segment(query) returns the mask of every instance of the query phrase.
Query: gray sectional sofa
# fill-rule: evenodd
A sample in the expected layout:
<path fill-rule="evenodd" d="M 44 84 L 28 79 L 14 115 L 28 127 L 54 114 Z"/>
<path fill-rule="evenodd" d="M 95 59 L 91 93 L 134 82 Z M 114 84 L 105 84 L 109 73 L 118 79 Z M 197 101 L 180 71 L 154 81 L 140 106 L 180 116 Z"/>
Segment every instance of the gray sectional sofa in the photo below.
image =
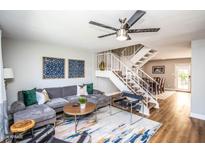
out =
<path fill-rule="evenodd" d="M 18 91 L 18 101 L 14 102 L 11 106 L 10 112 L 13 116 L 14 122 L 21 120 L 28 119 L 34 119 L 36 122 L 36 128 L 42 126 L 53 123 L 55 123 L 56 119 L 56 113 L 62 112 L 63 111 L 63 107 L 68 103 L 70 103 L 78 101 L 79 96 L 77 96 L 77 86 L 75 85 L 73 86 L 58 87 L 52 88 L 45 88 L 51 100 L 48 102 L 44 104 L 40 105 L 36 104 L 31 106 L 26 107 L 24 104 L 23 96 L 22 91 Z M 111 98 L 107 96 L 104 95 L 103 92 L 94 89 L 93 94 L 87 95 L 85 96 L 89 102 L 95 103 L 97 106 L 97 108 L 103 107 L 111 104 Z M 42 91 L 42 89 L 38 89 L 37 91 Z"/>

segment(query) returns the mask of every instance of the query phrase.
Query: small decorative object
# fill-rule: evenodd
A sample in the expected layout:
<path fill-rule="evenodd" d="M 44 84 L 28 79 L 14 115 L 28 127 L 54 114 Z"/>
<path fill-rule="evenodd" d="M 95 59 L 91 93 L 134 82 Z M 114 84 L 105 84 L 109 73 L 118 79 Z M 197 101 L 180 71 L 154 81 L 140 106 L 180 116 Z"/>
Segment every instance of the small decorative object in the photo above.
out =
<path fill-rule="evenodd" d="M 84 69 L 85 65 L 85 61 L 83 60 L 77 60 L 69 59 L 68 62 L 68 78 L 81 78 L 85 77 L 85 67 Z"/>
<path fill-rule="evenodd" d="M 78 85 L 77 88 L 77 96 L 83 96 L 88 95 L 87 90 L 85 85 Z"/>
<path fill-rule="evenodd" d="M 43 79 L 51 79 L 64 78 L 65 76 L 65 59 L 60 58 L 44 57 L 43 58 Z"/>
<path fill-rule="evenodd" d="M 71 106 L 75 107 L 79 107 L 79 103 L 73 103 L 73 105 Z"/>
<path fill-rule="evenodd" d="M 105 62 L 103 60 L 99 65 L 99 69 L 102 71 L 106 70 L 105 69 Z"/>
<path fill-rule="evenodd" d="M 87 100 L 85 97 L 81 96 L 80 96 L 79 100 L 80 106 L 81 109 L 85 109 Z"/>
<path fill-rule="evenodd" d="M 152 66 L 152 74 L 164 74 L 165 72 L 165 66 Z"/>

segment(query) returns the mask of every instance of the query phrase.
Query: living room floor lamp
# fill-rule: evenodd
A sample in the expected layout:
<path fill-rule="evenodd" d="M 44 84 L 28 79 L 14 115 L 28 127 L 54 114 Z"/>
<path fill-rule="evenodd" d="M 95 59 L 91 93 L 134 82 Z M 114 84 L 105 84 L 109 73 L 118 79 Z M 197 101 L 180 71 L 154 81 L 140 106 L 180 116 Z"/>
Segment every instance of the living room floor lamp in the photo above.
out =
<path fill-rule="evenodd" d="M 5 85 L 7 85 L 7 80 L 15 78 L 14 77 L 13 70 L 10 68 L 4 68 L 4 75 Z"/>
<path fill-rule="evenodd" d="M 9 120 L 8 115 L 8 104 L 6 95 L 7 83 L 9 80 L 14 78 L 13 70 L 10 68 L 4 68 L 3 70 L 5 85 L 4 99 L 3 108 L 4 113 L 3 111 L 4 121 L 4 126 L 5 134 L 8 134 L 8 118 Z"/>

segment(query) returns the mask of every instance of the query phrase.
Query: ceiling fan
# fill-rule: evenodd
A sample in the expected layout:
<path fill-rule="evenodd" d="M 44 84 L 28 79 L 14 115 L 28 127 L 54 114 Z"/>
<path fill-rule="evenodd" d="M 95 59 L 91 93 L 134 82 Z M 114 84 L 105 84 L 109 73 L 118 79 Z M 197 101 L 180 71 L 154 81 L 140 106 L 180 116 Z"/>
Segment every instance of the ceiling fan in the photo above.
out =
<path fill-rule="evenodd" d="M 90 21 L 89 24 L 90 24 L 101 27 L 113 30 L 115 32 L 99 36 L 97 37 L 99 38 L 108 37 L 106 36 L 116 35 L 116 39 L 120 41 L 131 40 L 131 37 L 127 34 L 132 33 L 136 33 L 153 32 L 157 32 L 161 29 L 159 28 L 154 28 L 138 29 L 129 29 L 146 13 L 145 11 L 137 10 L 128 21 L 126 18 L 120 18 L 119 21 L 121 23 L 121 27 L 119 28 L 117 28 L 105 25 L 94 21 Z"/>

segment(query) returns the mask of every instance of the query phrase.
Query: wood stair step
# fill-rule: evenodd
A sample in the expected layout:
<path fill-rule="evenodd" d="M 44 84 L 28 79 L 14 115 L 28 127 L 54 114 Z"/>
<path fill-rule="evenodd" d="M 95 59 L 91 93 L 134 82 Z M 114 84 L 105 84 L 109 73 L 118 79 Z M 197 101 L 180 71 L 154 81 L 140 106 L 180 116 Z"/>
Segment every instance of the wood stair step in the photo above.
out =
<path fill-rule="evenodd" d="M 149 102 L 148 103 L 148 109 L 151 109 L 155 107 L 157 105 L 155 103 Z"/>
<path fill-rule="evenodd" d="M 134 84 L 135 83 L 128 83 L 128 85 L 132 87 Z"/>
<path fill-rule="evenodd" d="M 131 87 L 136 91 L 140 90 L 141 89 L 134 86 Z"/>
<path fill-rule="evenodd" d="M 144 96 L 146 94 L 141 92 L 136 92 L 136 95 L 139 95 Z"/>
<path fill-rule="evenodd" d="M 148 52 L 153 53 L 158 52 L 155 50 L 151 50 Z"/>
<path fill-rule="evenodd" d="M 152 98 L 148 97 L 148 101 L 152 100 L 150 99 Z M 144 97 L 144 100 L 147 100 L 147 97 Z"/>
<path fill-rule="evenodd" d="M 138 65 L 142 63 L 142 62 L 139 61 L 135 64 Z"/>
<path fill-rule="evenodd" d="M 144 58 L 142 58 L 138 61 L 143 61 L 147 59 Z"/>
<path fill-rule="evenodd" d="M 146 58 L 147 58 L 151 55 L 148 53 L 143 56 Z"/>

